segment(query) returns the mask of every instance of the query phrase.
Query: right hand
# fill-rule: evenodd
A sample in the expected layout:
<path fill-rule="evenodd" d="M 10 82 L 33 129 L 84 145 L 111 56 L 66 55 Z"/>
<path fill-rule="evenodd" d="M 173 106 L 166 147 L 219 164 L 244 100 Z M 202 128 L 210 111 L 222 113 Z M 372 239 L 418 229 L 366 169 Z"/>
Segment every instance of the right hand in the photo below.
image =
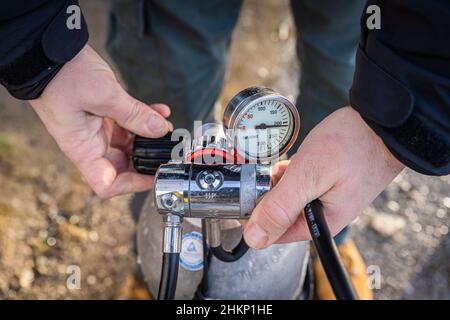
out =
<path fill-rule="evenodd" d="M 307 204 L 316 199 L 321 201 L 331 234 L 335 235 L 358 216 L 386 187 L 403 169 L 404 165 L 393 155 L 380 138 L 366 123 L 357 111 L 350 107 L 344 107 L 332 113 L 318 124 L 307 136 L 294 156 L 287 162 L 280 162 L 273 168 L 276 173 L 274 181 L 275 186 L 263 197 L 254 210 L 245 227 L 244 236 L 247 243 L 251 248 L 262 249 L 274 243 L 283 243 L 310 240 L 311 237 L 303 210 Z"/>
<path fill-rule="evenodd" d="M 121 86 L 108 65 L 90 46 L 86 45 L 70 62 L 66 63 L 48 85 L 40 97 L 30 102 L 36 112 L 61 149 L 78 168 L 94 191 L 102 198 L 108 198 L 122 194 L 144 191 L 150 188 L 153 182 L 153 177 L 138 174 L 134 171 L 127 155 L 131 145 L 131 139 L 127 131 L 146 137 L 153 138 L 162 137 L 169 131 L 173 130 L 172 124 L 165 119 L 171 114 L 168 106 L 161 104 L 147 105 L 131 97 Z"/>

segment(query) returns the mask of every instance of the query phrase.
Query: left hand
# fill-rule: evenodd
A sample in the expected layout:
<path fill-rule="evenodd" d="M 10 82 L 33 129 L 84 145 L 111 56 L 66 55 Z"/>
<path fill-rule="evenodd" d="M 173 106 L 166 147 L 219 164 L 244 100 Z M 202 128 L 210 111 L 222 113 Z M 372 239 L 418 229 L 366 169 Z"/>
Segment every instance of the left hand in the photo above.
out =
<path fill-rule="evenodd" d="M 290 161 L 282 161 L 274 167 L 276 173 L 274 182 L 278 182 L 274 188 L 264 196 L 253 212 L 244 230 L 244 237 L 249 246 L 258 249 L 264 248 L 272 244 L 307 240 L 311 238 L 303 212 L 305 205 L 316 199 L 320 199 L 323 205 L 325 214 L 331 233 L 334 235 L 354 220 L 401 171 L 405 167 L 390 152 L 379 137 L 373 132 L 354 109 L 347 107 L 338 110 L 333 113 L 312 130 Z"/>
<path fill-rule="evenodd" d="M 90 46 L 86 45 L 73 59 L 65 64 L 47 86 L 40 97 L 30 101 L 30 103 L 60 148 L 75 165 L 98 196 L 105 198 L 110 198 L 118 195 L 149 190 L 153 184 L 153 177 L 136 173 L 128 156 L 132 142 L 128 131 L 150 138 L 162 137 L 174 128 L 166 118 L 171 114 L 168 106 L 161 104 L 148 105 L 130 96 L 117 80 L 111 68 Z"/>

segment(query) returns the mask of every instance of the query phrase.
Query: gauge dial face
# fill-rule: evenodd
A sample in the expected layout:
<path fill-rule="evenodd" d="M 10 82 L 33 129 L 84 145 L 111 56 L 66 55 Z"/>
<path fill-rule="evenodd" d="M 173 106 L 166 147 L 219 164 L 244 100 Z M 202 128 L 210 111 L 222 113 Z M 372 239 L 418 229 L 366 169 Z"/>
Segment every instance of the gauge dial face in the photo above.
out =
<path fill-rule="evenodd" d="M 291 110 L 284 102 L 277 99 L 268 97 L 249 105 L 241 111 L 234 124 L 236 146 L 240 154 L 245 154 L 247 158 L 254 159 L 273 159 L 280 155 L 286 148 L 293 138 L 295 130 L 295 121 Z"/>

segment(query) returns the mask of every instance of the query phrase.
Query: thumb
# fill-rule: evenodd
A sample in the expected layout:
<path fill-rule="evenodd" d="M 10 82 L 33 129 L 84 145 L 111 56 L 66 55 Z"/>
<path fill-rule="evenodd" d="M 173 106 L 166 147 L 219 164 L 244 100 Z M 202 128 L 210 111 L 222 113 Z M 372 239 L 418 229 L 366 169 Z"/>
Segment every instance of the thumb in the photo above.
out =
<path fill-rule="evenodd" d="M 125 93 L 123 97 L 114 102 L 105 112 L 107 117 L 111 118 L 117 122 L 122 127 L 136 134 L 150 138 L 157 138 L 165 135 L 170 129 L 170 124 L 161 113 L 156 111 L 166 109 L 167 111 L 168 107 L 164 105 L 152 105 L 153 108 Z"/>
<path fill-rule="evenodd" d="M 274 243 L 292 226 L 297 223 L 304 224 L 295 229 L 304 231 L 306 236 L 308 231 L 305 220 L 299 217 L 307 203 L 323 194 L 327 188 L 316 182 L 319 177 L 315 173 L 319 172 L 317 161 L 301 161 L 299 153 L 291 161 L 283 176 L 272 190 L 266 194 L 255 208 L 249 221 L 244 230 L 244 238 L 249 246 L 256 249 L 260 249 L 268 246 Z"/>

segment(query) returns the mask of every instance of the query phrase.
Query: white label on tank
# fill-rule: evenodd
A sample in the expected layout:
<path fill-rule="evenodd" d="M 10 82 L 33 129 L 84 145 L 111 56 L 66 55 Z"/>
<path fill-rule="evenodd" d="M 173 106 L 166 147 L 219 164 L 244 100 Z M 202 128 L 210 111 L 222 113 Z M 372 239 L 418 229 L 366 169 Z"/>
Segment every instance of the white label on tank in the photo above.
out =
<path fill-rule="evenodd" d="M 203 269 L 203 249 L 202 234 L 196 231 L 192 231 L 183 235 L 182 240 L 182 249 L 180 255 L 180 265 L 185 269 L 189 271 L 197 271 Z"/>

